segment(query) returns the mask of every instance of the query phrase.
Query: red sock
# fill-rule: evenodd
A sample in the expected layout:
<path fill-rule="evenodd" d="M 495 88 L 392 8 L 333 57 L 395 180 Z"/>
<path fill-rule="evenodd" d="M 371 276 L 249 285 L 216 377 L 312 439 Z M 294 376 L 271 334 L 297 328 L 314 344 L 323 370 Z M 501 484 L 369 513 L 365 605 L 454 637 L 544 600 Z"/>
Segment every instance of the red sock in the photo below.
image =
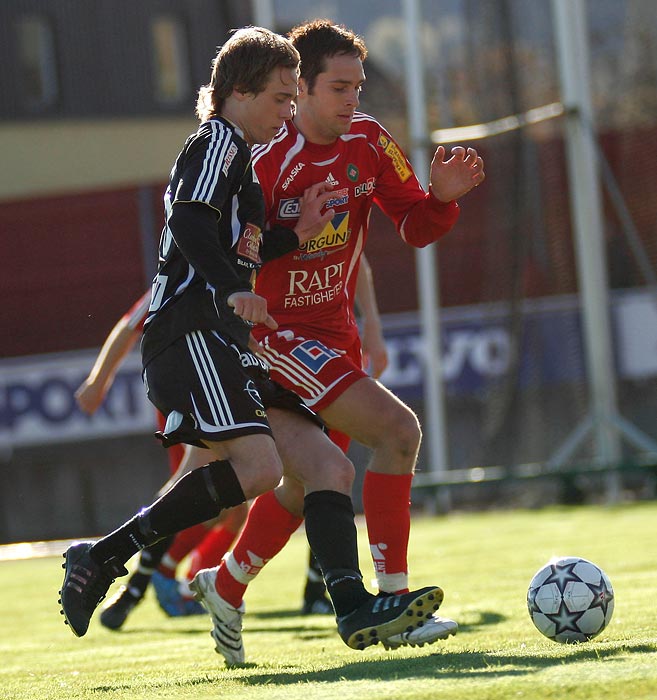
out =
<path fill-rule="evenodd" d="M 267 562 L 280 551 L 304 519 L 292 514 L 279 503 L 272 490 L 258 497 L 252 505 L 244 528 L 232 551 L 222 562 L 217 573 L 216 584 L 217 592 L 228 602 L 236 608 L 240 606 L 247 586 Z"/>
<path fill-rule="evenodd" d="M 408 591 L 408 575 L 407 554 L 410 531 L 410 494 L 412 474 L 404 474 L 398 475 L 373 472 L 368 470 L 365 475 L 363 489 L 363 504 L 368 532 L 368 536 L 378 584 L 381 591 L 396 593 Z"/>
<path fill-rule="evenodd" d="M 176 567 L 189 552 L 207 535 L 208 531 L 204 524 L 199 524 L 182 531 L 177 534 L 173 542 L 158 567 L 159 572 L 171 578 L 175 577 Z"/>
<path fill-rule="evenodd" d="M 237 533 L 224 526 L 218 525 L 208 532 L 204 538 L 190 554 L 190 567 L 186 578 L 191 581 L 197 572 L 201 569 L 214 567 L 218 565 L 230 547 L 237 535 Z"/>

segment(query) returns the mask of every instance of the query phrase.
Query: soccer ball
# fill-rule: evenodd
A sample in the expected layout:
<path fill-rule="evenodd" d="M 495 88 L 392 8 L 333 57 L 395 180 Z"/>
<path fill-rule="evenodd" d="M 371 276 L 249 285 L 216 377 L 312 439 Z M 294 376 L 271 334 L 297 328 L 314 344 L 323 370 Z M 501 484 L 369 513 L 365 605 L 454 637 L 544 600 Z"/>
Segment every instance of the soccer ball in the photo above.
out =
<path fill-rule="evenodd" d="M 604 630 L 611 620 L 614 608 L 614 594 L 610 580 L 600 568 L 588 560 L 578 557 L 553 558 L 535 574 L 530 583 L 527 595 L 528 611 L 533 623 L 540 632 L 551 640 L 562 643 L 584 642 L 590 640 Z"/>

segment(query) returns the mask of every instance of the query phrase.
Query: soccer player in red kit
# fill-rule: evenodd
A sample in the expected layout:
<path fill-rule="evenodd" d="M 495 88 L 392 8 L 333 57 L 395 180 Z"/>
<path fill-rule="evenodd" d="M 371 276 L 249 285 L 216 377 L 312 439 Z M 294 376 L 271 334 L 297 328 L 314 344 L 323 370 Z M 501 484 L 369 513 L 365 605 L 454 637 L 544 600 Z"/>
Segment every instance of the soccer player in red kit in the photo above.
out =
<path fill-rule="evenodd" d="M 254 148 L 253 165 L 265 195 L 267 225 L 292 226 L 299 215 L 301 196 L 310 183 L 326 181 L 332 186 L 332 196 L 325 206 L 334 216 L 319 235 L 261 268 L 256 289 L 266 300 L 279 329 L 255 328 L 254 333 L 263 346 L 272 377 L 301 396 L 304 402 L 322 417 L 328 427 L 373 449 L 363 488 L 363 503 L 378 586 L 382 595 L 408 590 L 407 551 L 410 527 L 410 488 L 421 439 L 420 425 L 413 411 L 362 369 L 360 341 L 353 313 L 354 288 L 365 243 L 372 204 L 376 203 L 394 222 L 403 241 L 420 248 L 437 240 L 452 228 L 459 215 L 457 200 L 484 180 L 483 162 L 474 149 L 456 146 L 449 157 L 442 146 L 437 149 L 431 164 L 429 192 L 424 191 L 404 154 L 390 134 L 374 118 L 356 111 L 365 78 L 363 62 L 368 52 L 360 36 L 324 19 L 297 26 L 289 35 L 301 56 L 301 77 L 295 115 L 270 143 Z M 238 610 L 247 585 L 267 561 L 280 550 L 302 519 L 303 473 L 297 482 L 287 478 L 275 491 L 260 496 L 252 506 L 247 523 L 232 553 L 217 570 L 216 587 L 221 598 Z M 420 645 L 455 633 L 456 622 L 435 617 L 428 625 L 383 642 L 388 646 Z"/>
<path fill-rule="evenodd" d="M 248 513 L 248 504 L 241 504 L 222 513 L 217 524 L 213 521 L 195 526 L 176 535 L 170 545 L 167 539 L 141 551 L 136 568 L 129 579 L 106 604 L 100 616 L 101 624 L 110 629 L 119 630 L 144 596 L 152 577 L 159 604 L 169 616 L 179 616 L 205 613 L 205 609 L 185 592 L 186 580 L 176 580 L 177 566 L 191 551 L 191 564 L 185 578 L 190 581 L 199 569 L 214 565 L 227 552 L 240 530 Z M 151 292 L 149 288 L 115 324 L 105 340 L 90 372 L 75 393 L 75 397 L 82 411 L 91 415 L 97 411 L 111 388 L 120 365 L 141 336 L 144 320 L 148 314 Z M 373 284 L 371 270 L 363 255 L 359 272 L 356 295 L 363 335 L 363 346 L 367 351 L 370 375 L 377 377 L 385 370 L 387 359 Z M 311 554 L 304 589 L 303 614 L 332 613 L 331 603 L 325 594 L 325 587 L 315 559 Z M 200 448 L 178 444 L 170 447 L 167 451 L 172 476 L 176 476 L 184 457 L 187 470 L 205 461 Z M 165 418 L 157 411 L 158 427 L 164 430 Z M 346 450 L 344 436 L 340 436 L 339 443 Z M 162 492 L 172 484 L 167 482 Z"/>

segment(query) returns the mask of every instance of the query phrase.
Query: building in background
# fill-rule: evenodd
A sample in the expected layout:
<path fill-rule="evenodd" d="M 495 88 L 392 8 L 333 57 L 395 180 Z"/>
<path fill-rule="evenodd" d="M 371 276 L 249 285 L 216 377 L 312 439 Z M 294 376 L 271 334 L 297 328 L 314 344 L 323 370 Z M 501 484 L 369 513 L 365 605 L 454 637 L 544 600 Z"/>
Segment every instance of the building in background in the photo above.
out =
<path fill-rule="evenodd" d="M 162 218 L 161 197 L 169 169 L 186 135 L 197 127 L 193 113 L 197 87 L 208 79 L 210 62 L 229 29 L 253 22 L 250 3 L 239 0 L 5 0 L 0 5 L 0 246 L 2 257 L 0 320 L 0 541 L 86 535 L 107 530 L 159 487 L 164 458 L 150 434 L 152 414 L 141 388 L 138 357 L 129 358 L 105 407 L 92 420 L 77 412 L 72 395 L 108 330 L 151 281 Z M 496 464 L 507 466 L 546 461 L 588 409 L 562 125 L 556 120 L 475 143 L 487 162 L 488 182 L 469 196 L 457 228 L 438 245 L 450 462 L 457 468 Z M 638 249 L 609 190 L 605 190 L 606 229 L 620 401 L 624 414 L 653 436 L 657 407 L 657 305 L 649 271 L 657 268 L 657 104 L 657 6 L 650 0 L 588 2 L 596 134 L 639 242 Z M 428 0 L 421 2 L 429 125 L 432 130 L 490 121 L 559 100 L 550 3 L 543 0 Z M 362 108 L 377 117 L 407 146 L 400 0 L 271 0 L 277 31 L 310 17 L 327 16 L 364 34 L 370 51 Z M 366 251 L 372 265 L 392 361 L 384 381 L 422 415 L 423 351 L 419 340 L 414 255 L 376 210 Z M 522 486 L 502 492 L 488 486 L 473 500 L 532 503 L 548 496 Z M 122 473 L 143 472 L 142 493 L 124 493 Z M 595 496 L 595 480 L 579 484 Z M 31 497 L 35 482 L 43 490 L 39 499 Z M 457 493 L 464 503 L 473 496 Z"/>
<path fill-rule="evenodd" d="M 209 78 L 211 60 L 231 28 L 251 23 L 249 4 L 240 1 L 116 0 L 10 0 L 0 5 L 0 112 L 0 246 L 3 272 L 0 276 L 0 468 L 0 542 L 96 533 L 110 527 L 143 501 L 149 501 L 165 475 L 165 456 L 151 435 L 154 415 L 144 396 L 137 357 L 132 356 L 121 370 L 107 404 L 91 419 L 77 410 L 72 393 L 90 368 L 97 349 L 113 325 L 151 283 L 162 220 L 162 196 L 169 169 L 187 135 L 197 128 L 194 112 L 197 88 Z M 124 486 L 135 470 L 144 475 L 136 492 L 127 493 Z"/>

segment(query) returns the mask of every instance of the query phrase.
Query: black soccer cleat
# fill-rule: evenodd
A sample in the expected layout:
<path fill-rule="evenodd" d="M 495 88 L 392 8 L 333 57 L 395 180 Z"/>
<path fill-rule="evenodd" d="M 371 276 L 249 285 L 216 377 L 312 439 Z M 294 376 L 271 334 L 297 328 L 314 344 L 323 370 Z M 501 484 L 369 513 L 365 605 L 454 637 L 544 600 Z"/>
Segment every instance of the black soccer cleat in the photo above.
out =
<path fill-rule="evenodd" d="M 338 632 L 345 643 L 353 649 L 362 650 L 394 635 L 409 632 L 420 626 L 438 610 L 444 597 L 443 590 L 435 586 L 431 586 L 407 593 L 383 597 L 373 596 L 351 613 L 338 619 Z"/>
<path fill-rule="evenodd" d="M 92 614 L 97 606 L 103 599 L 116 577 L 125 575 L 129 572 L 117 559 L 111 559 L 100 566 L 91 557 L 89 552 L 93 545 L 93 542 L 82 542 L 71 546 L 64 554 L 65 562 L 62 566 L 65 570 L 65 574 L 59 601 L 62 607 L 61 614 L 65 616 L 65 621 L 76 636 L 82 637 L 87 631 Z"/>
<path fill-rule="evenodd" d="M 143 597 L 133 595 L 126 586 L 122 586 L 119 590 L 108 602 L 100 614 L 100 621 L 103 626 L 112 630 L 119 630 L 123 625 L 132 611 L 141 601 Z"/>

